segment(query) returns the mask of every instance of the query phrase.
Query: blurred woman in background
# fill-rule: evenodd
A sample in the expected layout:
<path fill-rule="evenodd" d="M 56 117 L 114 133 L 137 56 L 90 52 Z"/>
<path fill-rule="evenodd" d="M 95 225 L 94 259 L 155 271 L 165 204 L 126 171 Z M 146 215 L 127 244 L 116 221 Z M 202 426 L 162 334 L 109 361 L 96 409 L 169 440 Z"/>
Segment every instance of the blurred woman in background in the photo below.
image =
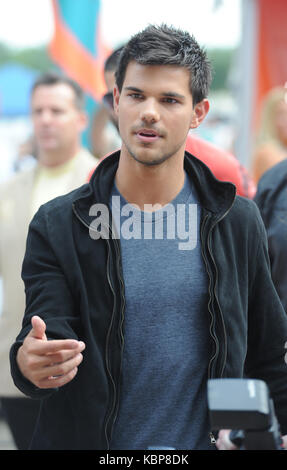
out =
<path fill-rule="evenodd" d="M 260 126 L 256 142 L 255 153 L 254 151 L 252 166 L 252 176 L 256 183 L 267 170 L 287 157 L 287 81 L 285 86 L 274 88 L 268 93 L 263 103 Z"/>

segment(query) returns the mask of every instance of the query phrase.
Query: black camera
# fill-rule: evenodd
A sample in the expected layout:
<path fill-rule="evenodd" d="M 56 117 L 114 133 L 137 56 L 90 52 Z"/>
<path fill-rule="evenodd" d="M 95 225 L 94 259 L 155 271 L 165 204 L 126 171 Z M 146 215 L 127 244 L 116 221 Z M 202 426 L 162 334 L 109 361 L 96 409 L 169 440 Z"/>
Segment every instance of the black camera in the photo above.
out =
<path fill-rule="evenodd" d="M 270 396 L 268 388 L 264 381 L 251 379 L 212 379 L 208 381 L 208 403 L 212 430 L 231 429 L 230 440 L 242 450 L 283 450 L 279 424 L 275 414 L 273 402 Z"/>

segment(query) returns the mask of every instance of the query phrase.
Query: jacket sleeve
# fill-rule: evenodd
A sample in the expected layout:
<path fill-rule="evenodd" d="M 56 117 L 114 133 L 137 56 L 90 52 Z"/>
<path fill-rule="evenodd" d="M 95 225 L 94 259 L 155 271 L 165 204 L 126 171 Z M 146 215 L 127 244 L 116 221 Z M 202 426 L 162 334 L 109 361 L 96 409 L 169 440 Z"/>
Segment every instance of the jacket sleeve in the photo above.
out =
<path fill-rule="evenodd" d="M 254 238 L 256 238 L 257 248 L 253 253 L 252 260 L 252 266 L 253 278 L 250 286 L 249 303 L 248 338 L 248 351 L 246 359 L 245 368 L 247 375 L 253 378 L 257 378 L 266 382 L 268 386 L 275 405 L 276 414 L 280 424 L 282 433 L 287 434 L 287 366 L 286 362 L 287 330 L 287 317 L 272 280 L 270 270 L 270 265 L 268 253 L 266 232 L 257 207 L 254 207 L 258 214 L 256 218 L 257 224 L 257 229 L 254 233 Z"/>
<path fill-rule="evenodd" d="M 39 315 L 45 322 L 47 327 L 46 332 L 48 339 L 78 339 L 79 335 L 79 318 L 77 304 L 69 286 L 60 263 L 54 253 L 47 228 L 47 223 L 45 215 L 44 206 L 42 206 L 31 222 L 28 233 L 26 249 L 22 270 L 22 277 L 25 285 L 26 301 L 26 307 L 21 329 L 10 351 L 10 360 L 12 376 L 15 384 L 23 393 L 34 398 L 41 398 L 54 390 L 40 390 L 22 376 L 17 364 L 16 359 L 17 352 L 31 328 L 31 319 L 33 315 Z"/>

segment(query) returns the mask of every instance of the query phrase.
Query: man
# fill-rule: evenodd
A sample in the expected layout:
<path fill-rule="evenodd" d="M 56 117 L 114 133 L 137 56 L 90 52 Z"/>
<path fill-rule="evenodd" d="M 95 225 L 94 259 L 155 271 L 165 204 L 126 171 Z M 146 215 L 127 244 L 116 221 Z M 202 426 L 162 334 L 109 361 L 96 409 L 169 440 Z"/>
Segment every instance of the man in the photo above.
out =
<path fill-rule="evenodd" d="M 115 83 L 115 74 L 120 54 L 123 48 L 121 47 L 112 52 L 112 53 L 107 59 L 104 66 L 104 77 L 107 89 L 107 93 L 103 97 L 102 103 L 100 104 L 99 108 L 96 112 L 92 121 L 91 140 L 94 154 L 102 158 L 103 157 L 119 148 L 121 144 L 118 132 L 118 127 L 117 118 L 114 112 L 113 105 L 113 90 Z"/>
<path fill-rule="evenodd" d="M 9 350 L 19 331 L 25 306 L 24 287 L 21 278 L 21 266 L 24 255 L 29 222 L 40 205 L 59 195 L 67 193 L 86 182 L 90 171 L 98 161 L 81 146 L 81 134 L 86 125 L 87 120 L 84 110 L 84 95 L 78 85 L 66 77 L 53 74 L 46 74 L 39 77 L 34 85 L 31 96 L 31 106 L 33 131 L 37 149 L 37 164 L 27 171 L 17 172 L 13 177 L 0 187 L 0 275 L 3 279 L 4 297 L 3 311 L 0 317 L 0 366 L 1 380 L 0 393 L 2 406 L 17 447 L 21 449 L 26 448 L 30 440 L 35 418 L 34 415 L 38 413 L 38 402 L 29 400 L 15 387 L 11 378 L 9 363 Z"/>
<path fill-rule="evenodd" d="M 197 136 L 189 133 L 186 143 L 186 150 L 204 162 L 219 180 L 232 182 L 236 187 L 238 195 L 250 198 L 254 197 L 256 190 L 256 186 L 247 171 L 231 153 L 223 150 L 210 142 L 208 142 Z M 120 47 L 113 52 L 105 62 L 104 75 L 108 91 L 103 98 L 103 106 L 95 116 L 92 134 L 93 138 L 95 153 L 100 156 L 109 154 L 111 148 L 114 150 L 121 145 L 115 144 L 115 139 L 111 137 L 110 133 L 106 133 L 108 119 L 118 131 L 117 117 L 114 111 L 113 100 L 113 90 L 115 82 L 115 74 L 123 47 Z"/>
<path fill-rule="evenodd" d="M 284 346 L 287 336 L 287 319 L 270 277 L 264 227 L 255 204 L 246 198 L 236 197 L 233 184 L 218 181 L 203 163 L 185 152 L 187 134 L 201 123 L 210 108 L 207 96 L 211 77 L 209 63 L 205 54 L 189 34 L 163 25 L 159 27 L 150 26 L 129 40 L 122 54 L 117 72 L 114 99 L 122 142 L 121 150 L 101 161 L 89 184 L 77 191 L 44 205 L 31 223 L 23 269 L 27 303 L 22 330 L 11 349 L 11 364 L 14 381 L 23 392 L 41 400 L 41 412 L 32 445 L 32 449 L 144 449 L 161 446 L 178 449 L 208 449 L 216 447 L 209 441 L 210 427 L 207 400 L 207 379 L 217 377 L 240 377 L 244 375 L 265 380 L 270 387 L 283 433 L 287 432 L 287 372 L 284 360 Z"/>
<path fill-rule="evenodd" d="M 258 184 L 258 189 L 254 200 L 258 206 L 267 231 L 268 247 L 270 259 L 272 278 L 275 286 L 284 308 L 287 314 L 287 246 L 286 242 L 287 230 L 287 200 L 286 196 L 287 184 L 287 160 L 285 159 L 267 170 L 261 177 Z"/>

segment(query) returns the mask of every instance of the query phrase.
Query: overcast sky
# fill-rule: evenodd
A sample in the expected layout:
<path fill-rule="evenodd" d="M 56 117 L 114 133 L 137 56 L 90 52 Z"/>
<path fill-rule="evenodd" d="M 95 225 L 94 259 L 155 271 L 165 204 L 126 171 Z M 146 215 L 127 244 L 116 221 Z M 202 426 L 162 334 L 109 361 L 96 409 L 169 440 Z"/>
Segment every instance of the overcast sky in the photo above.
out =
<path fill-rule="evenodd" d="M 108 46 L 114 47 L 127 40 L 130 36 L 150 23 L 158 24 L 162 22 L 189 30 L 195 37 L 201 45 L 211 47 L 224 47 L 235 46 L 239 43 L 241 35 L 241 13 L 240 8 L 241 0 L 145 0 L 141 2 L 134 0 L 102 0 L 102 14 L 101 19 L 103 36 Z M 38 46 L 49 42 L 53 33 L 53 20 L 50 0 L 0 0 L 0 41 L 12 46 L 21 47 Z M 213 8 L 216 4 L 220 5 L 217 9 Z"/>

